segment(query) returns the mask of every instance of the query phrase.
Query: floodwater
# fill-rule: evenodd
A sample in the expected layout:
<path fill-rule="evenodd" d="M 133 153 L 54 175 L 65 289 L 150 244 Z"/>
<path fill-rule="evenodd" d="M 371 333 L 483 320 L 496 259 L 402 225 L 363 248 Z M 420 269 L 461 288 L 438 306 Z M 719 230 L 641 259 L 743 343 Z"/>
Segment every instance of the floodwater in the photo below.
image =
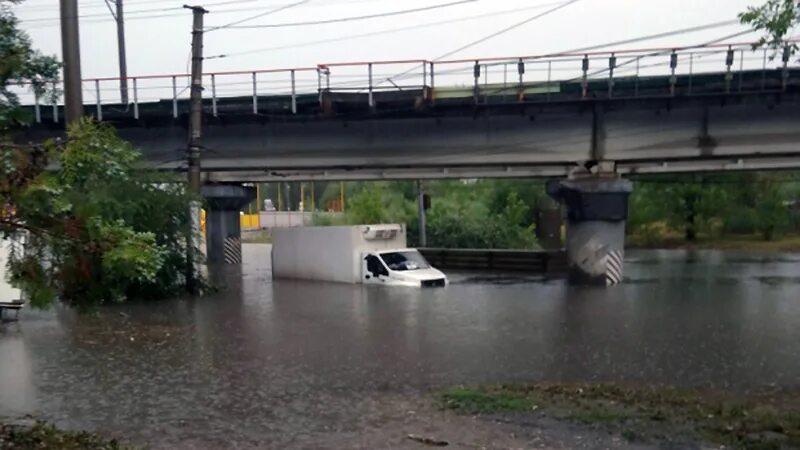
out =
<path fill-rule="evenodd" d="M 669 384 L 741 391 L 774 387 L 800 388 L 800 254 L 760 254 L 710 251 L 630 251 L 626 258 L 626 284 L 615 288 L 571 288 L 562 280 L 451 273 L 451 287 L 425 290 L 270 280 L 268 246 L 245 245 L 242 273 L 227 274 L 226 288 L 205 299 L 113 306 L 92 317 L 65 310 L 23 312 L 20 323 L 0 325 L 0 417 L 31 414 L 66 427 L 113 433 L 150 446 L 165 448 L 190 444 L 207 448 L 263 446 L 270 448 L 299 445 L 304 437 L 329 432 L 354 432 L 382 421 L 384 399 L 422 395 L 433 389 L 459 384 L 513 381 L 574 380 Z"/>

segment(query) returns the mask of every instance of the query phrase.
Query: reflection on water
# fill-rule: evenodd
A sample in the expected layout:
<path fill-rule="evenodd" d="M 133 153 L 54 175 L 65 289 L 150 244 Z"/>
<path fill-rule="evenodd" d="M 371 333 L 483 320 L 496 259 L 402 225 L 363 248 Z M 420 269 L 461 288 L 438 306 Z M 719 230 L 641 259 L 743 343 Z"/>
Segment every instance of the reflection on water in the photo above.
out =
<path fill-rule="evenodd" d="M 288 445 L 305 432 L 356 427 L 353 418 L 379 415 L 381 394 L 423 391 L 452 384 L 529 380 L 586 380 L 664 383 L 743 390 L 773 385 L 800 387 L 800 257 L 790 254 L 757 256 L 709 251 L 653 251 L 629 252 L 626 285 L 611 289 L 571 288 L 559 280 L 451 273 L 451 287 L 425 290 L 270 280 L 268 246 L 245 246 L 245 265 L 241 272 L 224 275 L 227 287 L 209 298 L 112 307 L 95 316 L 79 316 L 69 311 L 24 312 L 19 324 L 0 326 L 0 416 L 31 413 L 66 426 L 114 432 L 166 448 L 177 443 L 212 447 L 232 442 L 254 444 Z"/>

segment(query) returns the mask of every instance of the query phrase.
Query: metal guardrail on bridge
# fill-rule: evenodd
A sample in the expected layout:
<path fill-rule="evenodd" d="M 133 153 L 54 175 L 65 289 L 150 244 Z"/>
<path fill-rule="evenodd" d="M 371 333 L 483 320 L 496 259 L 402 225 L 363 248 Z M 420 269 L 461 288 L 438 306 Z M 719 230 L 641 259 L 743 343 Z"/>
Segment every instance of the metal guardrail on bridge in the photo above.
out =
<path fill-rule="evenodd" d="M 324 109 L 327 96 L 334 94 L 354 96 L 370 108 L 374 108 L 381 100 L 399 92 L 412 93 L 426 102 L 456 98 L 473 98 L 475 104 L 488 103 L 498 98 L 502 101 L 549 101 L 557 97 L 588 98 L 633 97 L 659 95 L 684 96 L 693 94 L 785 90 L 792 77 L 790 48 L 772 54 L 769 49 L 754 50 L 749 43 L 660 48 L 441 61 L 409 60 L 320 64 L 315 67 L 205 73 L 203 77 L 209 113 L 214 117 L 229 111 L 249 111 L 253 114 L 274 113 L 298 114 Z M 170 74 L 127 77 L 132 91 L 132 104 L 120 105 L 119 77 L 83 79 L 84 97 L 89 105 L 93 104 L 95 117 L 100 120 L 109 115 L 139 119 L 145 109 L 167 110 L 174 119 L 188 113 L 189 74 Z M 39 97 L 26 91 L 23 82 L 19 91 L 33 107 L 36 122 L 47 120 L 58 122 L 62 112 L 57 101 L 46 105 Z M 57 87 L 59 81 L 46 81 Z"/>

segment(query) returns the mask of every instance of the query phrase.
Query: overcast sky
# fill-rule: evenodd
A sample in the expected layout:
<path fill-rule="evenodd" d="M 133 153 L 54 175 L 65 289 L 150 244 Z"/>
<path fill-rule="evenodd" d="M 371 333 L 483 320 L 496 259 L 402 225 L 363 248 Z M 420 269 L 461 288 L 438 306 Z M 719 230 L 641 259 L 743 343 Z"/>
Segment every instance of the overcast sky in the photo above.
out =
<path fill-rule="evenodd" d="M 553 8 L 559 2 L 552 0 L 477 0 L 435 10 L 376 19 L 323 25 L 256 29 L 221 29 L 206 34 L 205 55 L 232 54 L 227 58 L 206 60 L 205 71 L 295 67 L 330 62 L 419 58 L 432 59 L 522 20 Z M 453 58 L 529 55 L 562 51 L 732 19 L 741 11 L 760 0 L 580 0 L 575 3 L 507 33 L 455 54 Z M 185 0 L 125 0 L 127 16 L 126 29 L 129 75 L 185 72 L 190 46 L 191 12 L 178 9 Z M 80 0 L 83 77 L 117 76 L 118 70 L 115 26 L 102 0 Z M 305 4 L 241 24 L 252 25 L 321 20 L 388 12 L 452 3 L 457 0 L 310 0 Z M 57 0 L 28 0 L 14 10 L 37 47 L 46 53 L 60 55 L 60 41 Z M 221 25 L 262 13 L 298 0 L 207 0 L 203 5 L 211 12 L 206 17 L 207 26 Z M 701 43 L 734 33 L 743 27 L 731 26 L 639 43 L 627 47 L 670 46 Z M 488 14 L 492 16 L 353 39 L 320 42 L 354 35 L 452 20 Z M 237 57 L 236 52 L 274 48 Z"/>

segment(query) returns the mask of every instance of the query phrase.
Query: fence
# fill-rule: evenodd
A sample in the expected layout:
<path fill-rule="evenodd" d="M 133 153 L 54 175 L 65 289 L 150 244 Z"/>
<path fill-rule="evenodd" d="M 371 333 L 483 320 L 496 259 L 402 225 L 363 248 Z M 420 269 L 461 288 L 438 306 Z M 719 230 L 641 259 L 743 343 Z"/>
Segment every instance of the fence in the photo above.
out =
<path fill-rule="evenodd" d="M 562 91 L 565 83 L 573 83 L 576 98 L 651 95 L 656 92 L 672 95 L 691 95 L 712 92 L 747 92 L 785 89 L 791 77 L 798 77 L 789 69 L 796 66 L 789 48 L 775 52 L 766 49 L 754 50 L 749 42 L 676 48 L 661 48 L 442 61 L 410 60 L 320 64 L 314 67 L 205 73 L 201 78 L 209 99 L 208 114 L 215 116 L 230 111 L 238 112 L 251 110 L 254 115 L 278 109 L 294 115 L 317 109 L 337 94 L 347 95 L 372 108 L 383 99 L 391 100 L 398 92 L 415 93 L 425 100 L 473 97 L 476 104 L 499 98 L 509 101 L 538 100 L 549 101 L 552 96 L 574 94 Z M 176 118 L 189 112 L 189 74 L 130 76 L 131 105 L 120 105 L 119 77 L 83 79 L 84 100 L 100 121 L 108 113 L 139 119 L 142 110 L 166 110 Z M 11 88 L 23 98 L 23 102 L 33 106 L 35 121 L 59 121 L 60 107 L 56 99 L 40 98 L 32 93 L 28 81 Z M 59 80 L 43 82 L 57 88 Z M 713 80 L 703 79 L 711 73 Z"/>
<path fill-rule="evenodd" d="M 456 249 L 423 248 L 418 249 L 433 266 L 443 269 L 464 270 L 499 271 L 523 273 L 546 274 L 554 275 L 566 272 L 566 259 L 564 251 L 544 251 L 477 249 Z"/>

